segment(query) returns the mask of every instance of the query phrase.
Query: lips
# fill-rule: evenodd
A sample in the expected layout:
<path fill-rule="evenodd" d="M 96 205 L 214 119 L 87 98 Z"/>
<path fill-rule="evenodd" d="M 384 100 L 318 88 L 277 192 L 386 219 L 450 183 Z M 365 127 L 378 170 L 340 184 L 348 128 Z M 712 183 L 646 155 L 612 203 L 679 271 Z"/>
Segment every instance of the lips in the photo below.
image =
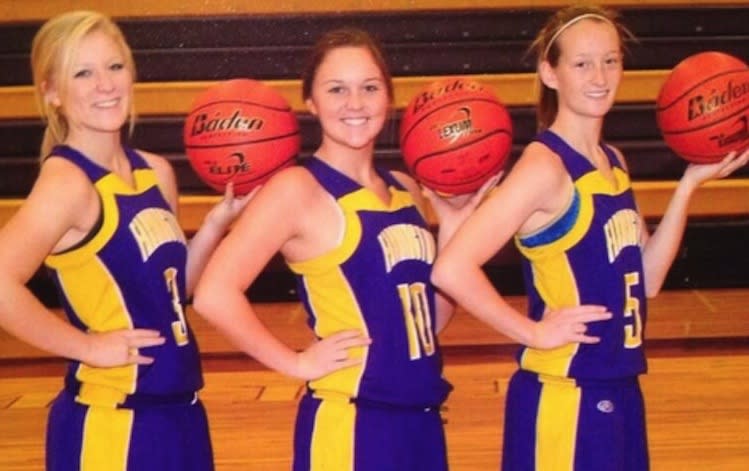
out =
<path fill-rule="evenodd" d="M 606 90 L 594 91 L 586 92 L 586 96 L 597 99 L 604 98 L 609 95 L 609 91 L 608 89 Z"/>
<path fill-rule="evenodd" d="M 94 103 L 94 107 L 99 108 L 112 108 L 117 106 L 120 102 L 120 98 L 115 98 L 113 99 L 105 100 Z"/>
<path fill-rule="evenodd" d="M 352 126 L 361 126 L 365 125 L 369 121 L 369 117 L 357 117 L 355 118 L 342 118 L 342 122 L 347 125 Z"/>

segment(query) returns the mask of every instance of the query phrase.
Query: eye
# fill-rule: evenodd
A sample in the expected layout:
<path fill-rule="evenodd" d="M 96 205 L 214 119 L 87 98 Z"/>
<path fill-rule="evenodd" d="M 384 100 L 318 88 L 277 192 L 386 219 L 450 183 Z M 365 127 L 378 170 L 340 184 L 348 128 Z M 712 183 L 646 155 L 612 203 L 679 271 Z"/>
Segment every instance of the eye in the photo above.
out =
<path fill-rule="evenodd" d="M 345 91 L 344 87 L 340 86 L 333 86 L 328 89 L 328 93 L 333 94 L 341 94 Z"/>
<path fill-rule="evenodd" d="M 114 63 L 109 66 L 110 70 L 117 71 L 123 70 L 126 68 L 125 67 L 124 63 L 116 62 L 118 63 Z"/>
<path fill-rule="evenodd" d="M 620 58 L 616 56 L 614 56 L 606 59 L 605 64 L 606 62 L 606 65 L 616 66 L 617 65 L 620 63 Z"/>
<path fill-rule="evenodd" d="M 379 85 L 377 84 L 366 84 L 364 88 L 366 92 L 373 93 L 377 92 L 381 89 Z"/>
<path fill-rule="evenodd" d="M 89 77 L 92 75 L 92 71 L 89 69 L 82 69 L 77 71 L 76 71 L 73 76 L 75 78 L 84 78 Z"/>

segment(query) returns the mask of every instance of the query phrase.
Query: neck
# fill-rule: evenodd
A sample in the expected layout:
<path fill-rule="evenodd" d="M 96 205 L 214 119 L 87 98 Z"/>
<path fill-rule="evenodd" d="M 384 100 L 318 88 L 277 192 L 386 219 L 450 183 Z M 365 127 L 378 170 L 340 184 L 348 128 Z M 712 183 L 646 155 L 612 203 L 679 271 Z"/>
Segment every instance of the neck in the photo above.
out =
<path fill-rule="evenodd" d="M 370 179 L 375 174 L 373 164 L 374 159 L 373 146 L 369 146 L 360 149 L 344 148 L 339 147 L 333 148 L 324 144 L 315 152 L 315 156 L 319 158 L 338 170 L 356 181 L 363 183 Z"/>
<path fill-rule="evenodd" d="M 585 155 L 593 155 L 600 143 L 603 123 L 602 119 L 579 119 L 574 121 L 562 119 L 558 119 L 550 126 L 550 130 L 557 134 L 573 147 Z"/>
<path fill-rule="evenodd" d="M 119 133 L 92 133 L 84 136 L 73 134 L 69 135 L 64 143 L 78 150 L 92 160 L 107 167 L 116 157 L 122 153 L 122 145 Z"/>

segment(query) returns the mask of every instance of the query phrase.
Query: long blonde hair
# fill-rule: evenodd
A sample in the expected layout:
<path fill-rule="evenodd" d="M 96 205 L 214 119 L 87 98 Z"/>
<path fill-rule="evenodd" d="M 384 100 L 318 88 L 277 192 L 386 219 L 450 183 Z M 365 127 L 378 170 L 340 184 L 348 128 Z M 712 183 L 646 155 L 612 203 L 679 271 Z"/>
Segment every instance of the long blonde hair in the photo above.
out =
<path fill-rule="evenodd" d="M 131 73 L 134 83 L 136 73 L 132 52 L 120 28 L 107 16 L 99 12 L 82 10 L 64 13 L 49 20 L 40 28 L 33 39 L 31 51 L 31 65 L 37 105 L 46 126 L 39 156 L 43 159 L 54 146 L 63 142 L 68 136 L 69 124 L 63 110 L 49 102 L 45 95 L 48 87 L 53 81 L 60 96 L 65 96 L 72 76 L 75 56 L 84 37 L 93 32 L 103 32 L 115 42 L 123 54 L 126 67 Z M 130 120 L 130 133 L 133 129 L 135 118 L 134 105 L 131 99 Z"/>

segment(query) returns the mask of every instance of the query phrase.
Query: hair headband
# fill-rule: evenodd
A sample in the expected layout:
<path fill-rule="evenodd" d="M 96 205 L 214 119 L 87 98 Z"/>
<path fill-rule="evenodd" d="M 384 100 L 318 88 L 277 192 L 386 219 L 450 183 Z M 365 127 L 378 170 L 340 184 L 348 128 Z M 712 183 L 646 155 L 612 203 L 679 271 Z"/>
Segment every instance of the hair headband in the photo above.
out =
<path fill-rule="evenodd" d="M 560 35 L 560 34 L 573 25 L 584 19 L 590 19 L 592 18 L 601 20 L 606 22 L 610 24 L 613 24 L 609 18 L 600 14 L 596 13 L 586 13 L 571 19 L 558 28 L 552 36 L 545 49 L 542 57 L 542 61 L 546 59 L 551 47 Z"/>

